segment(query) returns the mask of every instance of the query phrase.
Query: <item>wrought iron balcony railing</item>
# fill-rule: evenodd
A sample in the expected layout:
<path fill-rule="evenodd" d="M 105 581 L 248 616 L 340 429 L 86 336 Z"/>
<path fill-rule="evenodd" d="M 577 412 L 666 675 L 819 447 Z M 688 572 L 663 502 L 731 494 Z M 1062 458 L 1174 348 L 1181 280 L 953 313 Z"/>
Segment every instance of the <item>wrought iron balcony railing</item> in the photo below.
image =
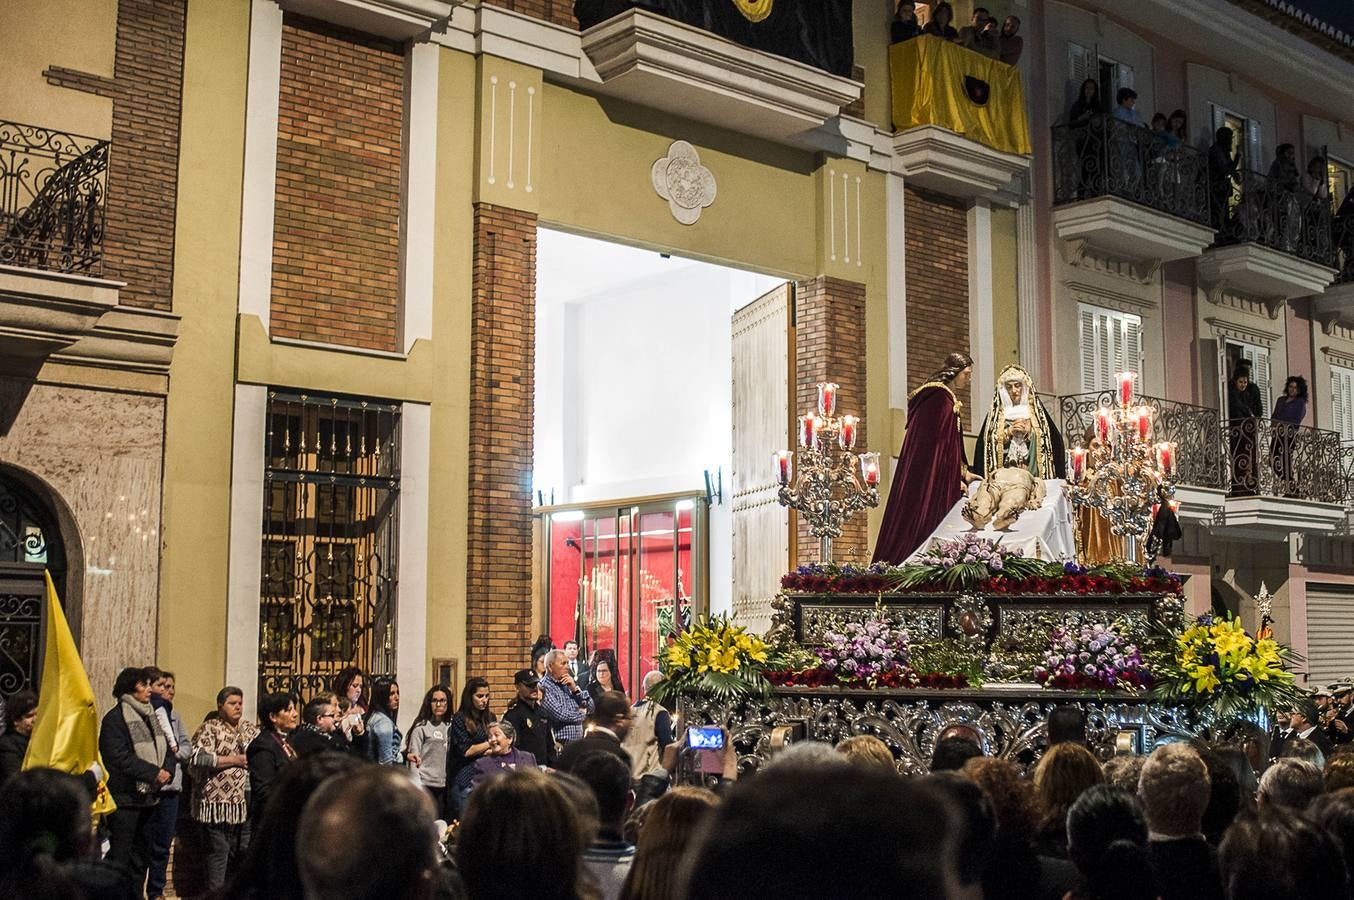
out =
<path fill-rule="evenodd" d="M 1147 128 L 1135 126 L 1107 115 L 1098 115 L 1088 124 L 1076 126 L 1065 125 L 1052 128 L 1054 204 L 1063 204 L 1106 196 L 1117 197 L 1189 221 L 1205 225 L 1209 224 L 1207 156 L 1188 145 L 1170 146 Z"/>
<path fill-rule="evenodd" d="M 1345 457 L 1339 435 L 1335 432 L 1258 418 L 1227 421 L 1224 426 L 1230 472 L 1230 491 L 1232 496 L 1255 496 L 1282 497 L 1328 503 L 1344 503 L 1348 496 L 1348 485 L 1345 470 Z"/>
<path fill-rule="evenodd" d="M 109 142 L 88 138 L 36 126 L 0 120 L 0 264 L 97 276 L 102 268 L 106 182 Z"/>
<path fill-rule="evenodd" d="M 1305 196 L 1260 173 L 1246 171 L 1238 174 L 1235 184 L 1224 180 L 1213 185 L 1209 195 L 1213 221 L 1218 232 L 1217 246 L 1245 243 L 1256 243 L 1321 265 L 1334 266 L 1336 261 L 1330 202 Z"/>
<path fill-rule="evenodd" d="M 1337 263 L 1338 273 L 1334 283 L 1341 284 L 1354 283 L 1354 216 L 1341 216 L 1334 219 L 1333 236 L 1337 254 Z"/>
<path fill-rule="evenodd" d="M 1144 396 L 1139 401 L 1153 410 L 1153 442 L 1174 442 L 1177 446 L 1177 475 L 1179 484 L 1218 489 L 1227 488 L 1225 460 L 1223 452 L 1222 423 L 1216 410 L 1161 398 Z M 1117 392 L 1109 390 L 1050 398 L 1056 403 L 1056 416 L 1068 447 L 1087 446 L 1094 432 L 1097 410 L 1112 407 L 1117 403 Z"/>

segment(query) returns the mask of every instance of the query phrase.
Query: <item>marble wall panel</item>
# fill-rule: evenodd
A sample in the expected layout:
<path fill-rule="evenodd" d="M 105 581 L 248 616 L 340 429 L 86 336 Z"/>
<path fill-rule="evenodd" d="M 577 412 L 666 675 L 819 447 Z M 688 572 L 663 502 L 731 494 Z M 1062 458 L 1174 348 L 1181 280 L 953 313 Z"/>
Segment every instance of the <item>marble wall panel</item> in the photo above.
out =
<path fill-rule="evenodd" d="M 161 397 L 22 382 L 0 377 L 0 464 L 15 465 L 40 479 L 71 511 L 79 535 L 62 535 L 66 541 L 79 540 L 84 572 L 69 574 L 82 582 L 77 625 L 81 654 L 101 709 L 111 707 L 110 685 L 120 667 L 154 663 L 156 648 L 162 471 L 164 439 L 164 401 Z"/>

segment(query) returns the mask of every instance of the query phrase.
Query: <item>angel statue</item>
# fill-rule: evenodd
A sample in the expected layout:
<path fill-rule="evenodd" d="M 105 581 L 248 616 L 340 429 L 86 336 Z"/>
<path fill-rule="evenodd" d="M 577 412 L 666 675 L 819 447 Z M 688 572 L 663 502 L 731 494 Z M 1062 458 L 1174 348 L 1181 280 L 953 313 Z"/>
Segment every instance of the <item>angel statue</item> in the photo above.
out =
<path fill-rule="evenodd" d="M 983 481 L 964 507 L 963 517 L 978 529 L 990 524 L 997 530 L 1009 530 L 1023 511 L 1041 508 L 1045 499 L 1045 480 L 1065 478 L 1065 451 L 1061 434 L 1036 394 L 1030 375 L 1019 365 L 1011 365 L 1000 373 L 990 410 L 978 434 L 973 471 Z"/>

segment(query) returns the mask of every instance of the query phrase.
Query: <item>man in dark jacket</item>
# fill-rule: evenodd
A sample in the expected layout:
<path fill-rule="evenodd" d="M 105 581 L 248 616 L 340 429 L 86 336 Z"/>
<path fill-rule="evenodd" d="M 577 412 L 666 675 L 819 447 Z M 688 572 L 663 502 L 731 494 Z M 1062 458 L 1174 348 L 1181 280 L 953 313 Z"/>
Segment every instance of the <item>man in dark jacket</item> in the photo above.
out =
<path fill-rule="evenodd" d="M 0 735 L 0 788 L 13 775 L 20 771 L 35 721 L 37 706 L 37 697 L 32 691 L 18 691 L 11 696 L 4 712 L 4 731 Z"/>
<path fill-rule="evenodd" d="M 531 669 L 522 669 L 515 673 L 514 684 L 517 694 L 502 719 L 512 725 L 517 735 L 516 745 L 518 749 L 532 754 L 539 765 L 554 768 L 558 751 L 545 714 L 540 708 L 540 696 L 539 679 Z"/>
<path fill-rule="evenodd" d="M 346 753 L 349 749 L 348 743 L 337 730 L 337 712 L 328 695 L 322 695 L 310 700 L 303 709 L 301 726 L 287 736 L 287 740 L 299 758 L 313 753 L 326 752 Z"/>
<path fill-rule="evenodd" d="M 1202 820 L 1209 803 L 1211 791 L 1207 767 L 1196 751 L 1187 745 L 1177 743 L 1159 747 L 1147 760 L 1140 775 L 1138 792 L 1149 828 L 1149 849 L 1151 863 L 1161 900 L 1222 900 L 1223 896 L 1216 852 L 1207 842 L 1202 832 Z"/>
<path fill-rule="evenodd" d="M 613 754 L 624 762 L 628 770 L 631 765 L 631 756 L 622 748 L 622 743 L 631 726 L 632 718 L 632 709 L 626 696 L 618 692 L 602 692 L 596 700 L 593 713 L 589 720 L 589 727 L 584 737 L 569 744 L 559 755 L 556 768 L 569 773 L 577 762 L 590 753 L 601 751 Z"/>
<path fill-rule="evenodd" d="M 130 667 L 122 670 L 114 681 L 113 696 L 119 701 L 102 719 L 98 747 L 108 776 L 106 785 L 117 808 L 108 818 L 110 848 L 107 859 L 130 870 L 134 884 L 143 884 L 147 876 L 151 855 L 151 822 L 160 789 L 172 780 L 176 760 L 168 741 L 156 721 L 150 702 L 152 680 L 144 668 Z"/>

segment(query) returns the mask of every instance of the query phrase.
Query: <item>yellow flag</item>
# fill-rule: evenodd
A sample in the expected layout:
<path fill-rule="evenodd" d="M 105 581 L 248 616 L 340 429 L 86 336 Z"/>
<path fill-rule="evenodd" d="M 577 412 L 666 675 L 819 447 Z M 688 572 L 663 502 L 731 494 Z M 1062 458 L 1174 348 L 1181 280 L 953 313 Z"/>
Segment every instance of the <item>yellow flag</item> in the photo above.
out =
<path fill-rule="evenodd" d="M 23 769 L 48 767 L 79 776 L 94 769 L 99 780 L 92 811 L 95 817 L 111 813 L 116 807 L 108 791 L 106 771 L 100 756 L 98 742 L 99 719 L 93 691 L 82 663 L 50 575 L 46 573 L 47 631 L 40 694 L 35 723 L 23 763 Z"/>

